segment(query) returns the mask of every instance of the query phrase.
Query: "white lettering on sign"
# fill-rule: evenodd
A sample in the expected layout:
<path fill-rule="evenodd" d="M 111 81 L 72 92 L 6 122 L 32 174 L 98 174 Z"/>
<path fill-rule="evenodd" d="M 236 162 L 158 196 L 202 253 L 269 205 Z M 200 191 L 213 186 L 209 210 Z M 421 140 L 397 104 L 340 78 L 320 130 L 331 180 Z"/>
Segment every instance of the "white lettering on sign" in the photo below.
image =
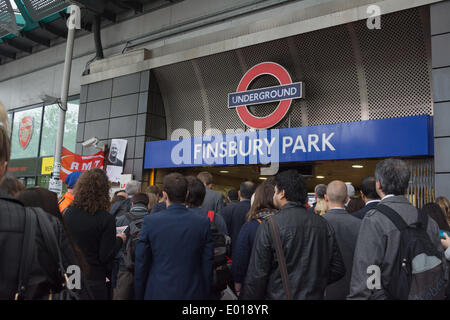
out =
<path fill-rule="evenodd" d="M 320 150 L 317 145 L 319 138 L 319 136 L 315 134 L 310 134 L 312 135 L 308 135 L 308 152 L 311 152 L 312 148 L 311 150 L 312 145 L 316 151 L 320 152 Z"/>
<path fill-rule="evenodd" d="M 302 136 L 300 135 L 298 135 L 294 147 L 292 151 L 292 153 L 294 153 L 298 150 L 302 150 L 303 152 L 307 152 L 306 151 Z"/>
<path fill-rule="evenodd" d="M 296 87 L 292 87 L 288 88 L 278 88 L 270 90 L 253 93 L 249 93 L 240 95 L 236 95 L 232 97 L 232 104 L 245 104 L 251 102 L 266 100 L 271 99 L 282 99 L 288 96 L 292 97 L 296 95 L 298 90 Z"/>
<path fill-rule="evenodd" d="M 79 163 L 77 162 L 72 162 L 71 166 L 70 167 L 70 171 L 78 171 L 79 169 Z"/>
<path fill-rule="evenodd" d="M 82 171 L 86 171 L 90 170 L 92 166 L 92 162 L 87 162 L 89 163 L 83 163 L 82 166 Z"/>
<path fill-rule="evenodd" d="M 292 146 L 293 142 L 293 138 L 289 136 L 285 136 L 284 138 L 283 136 L 282 143 L 282 152 L 283 154 L 286 153 L 286 149 L 291 146 Z"/>
<path fill-rule="evenodd" d="M 188 165 L 192 164 L 223 165 L 249 163 L 272 164 L 267 168 L 261 168 L 265 174 L 275 174 L 278 169 L 278 163 L 282 154 L 287 154 L 335 151 L 336 149 L 332 142 L 336 132 L 324 133 L 301 134 L 281 137 L 278 129 L 268 131 L 262 130 L 261 131 L 236 129 L 232 131 L 227 130 L 226 135 L 222 135 L 218 129 L 208 129 L 202 137 L 201 121 L 195 129 L 197 136 L 192 137 L 188 130 L 184 129 L 178 129 L 173 132 L 170 140 L 178 142 L 172 147 L 171 154 L 171 159 L 173 164 L 177 165 L 184 164 Z"/>
<path fill-rule="evenodd" d="M 333 132 L 327 136 L 326 135 L 324 132 L 322 135 L 322 151 L 325 151 L 326 149 L 326 145 L 331 151 L 335 151 L 335 150 L 334 146 L 328 141 L 334 136 L 335 133 Z"/>

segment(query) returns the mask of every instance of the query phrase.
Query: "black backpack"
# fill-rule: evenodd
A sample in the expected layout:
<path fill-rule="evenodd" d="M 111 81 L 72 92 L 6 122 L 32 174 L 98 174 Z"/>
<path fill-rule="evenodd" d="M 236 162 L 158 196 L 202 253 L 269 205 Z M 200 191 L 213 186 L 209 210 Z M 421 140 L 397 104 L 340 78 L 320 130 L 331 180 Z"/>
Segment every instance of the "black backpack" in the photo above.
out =
<path fill-rule="evenodd" d="M 445 296 L 448 279 L 448 267 L 443 253 L 440 253 L 431 240 L 427 232 L 428 217 L 425 213 L 418 211 L 418 221 L 412 225 L 408 225 L 397 212 L 385 205 L 379 204 L 376 208 L 377 210 L 391 220 L 401 233 L 400 246 L 397 256 L 393 264 L 394 268 L 390 281 L 385 289 L 390 299 L 407 300 L 444 300 Z"/>
<path fill-rule="evenodd" d="M 230 268 L 228 265 L 229 261 L 228 257 L 230 250 L 230 242 L 225 234 L 224 234 L 219 230 L 214 222 L 214 218 L 215 214 L 214 211 L 208 211 L 208 216 L 210 220 L 210 225 L 211 235 L 214 245 L 214 266 L 213 279 L 212 290 L 213 294 L 217 294 L 222 291 L 226 289 L 228 284 L 229 286 L 232 282 L 232 276 Z"/>
<path fill-rule="evenodd" d="M 123 260 L 127 269 L 134 274 L 135 255 L 137 243 L 139 239 L 144 219 L 144 217 L 136 219 L 131 222 L 125 232 L 127 236 L 127 241 L 123 251 Z"/>

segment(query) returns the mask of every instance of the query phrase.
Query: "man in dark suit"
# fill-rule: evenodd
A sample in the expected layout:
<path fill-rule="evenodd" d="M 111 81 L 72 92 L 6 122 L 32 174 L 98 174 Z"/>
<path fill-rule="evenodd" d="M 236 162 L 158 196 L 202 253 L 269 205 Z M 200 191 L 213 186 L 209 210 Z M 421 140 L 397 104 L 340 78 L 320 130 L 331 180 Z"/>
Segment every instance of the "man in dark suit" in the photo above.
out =
<path fill-rule="evenodd" d="M 240 188 L 238 194 L 240 201 L 236 203 L 233 203 L 223 208 L 219 213 L 223 217 L 225 221 L 227 226 L 228 234 L 231 238 L 231 251 L 233 247 L 233 243 L 237 240 L 240 230 L 242 226 L 246 221 L 246 216 L 251 206 L 250 200 L 256 188 L 256 186 L 253 182 L 249 181 L 245 181 L 241 183 Z"/>
<path fill-rule="evenodd" d="M 347 188 L 344 182 L 340 181 L 333 181 L 328 184 L 325 199 L 327 201 L 329 210 L 321 217 L 325 218 L 334 230 L 335 234 L 344 262 L 345 267 L 347 271 L 344 277 L 340 280 L 328 286 L 325 292 L 325 299 L 330 300 L 345 300 L 349 293 L 351 276 L 351 272 L 353 264 L 353 257 L 360 226 L 361 220 L 354 217 L 345 210 L 345 203 L 348 201 Z"/>
<path fill-rule="evenodd" d="M 205 172 L 200 172 L 196 177 L 205 185 L 206 189 L 206 194 L 203 202 L 201 207 L 207 211 L 213 211 L 217 214 L 224 206 L 224 198 L 222 194 L 218 192 L 212 190 L 213 176 L 209 172 L 203 171 Z"/>
<path fill-rule="evenodd" d="M 377 206 L 380 201 L 380 199 L 376 191 L 376 184 L 375 177 L 371 176 L 367 176 L 369 177 L 364 178 L 361 184 L 361 196 L 365 203 L 365 207 L 353 213 L 352 215 L 360 219 L 363 219 L 367 212 Z"/>
<path fill-rule="evenodd" d="M 188 184 L 185 178 L 179 173 L 171 173 L 164 178 L 163 194 L 168 209 L 146 216 L 144 220 L 140 237 L 136 247 L 135 270 L 135 293 L 136 299 L 152 300 L 156 299 L 161 300 L 208 299 L 212 282 L 213 262 L 213 243 L 210 231 L 210 223 L 208 218 L 200 215 L 194 214 L 186 208 L 184 203 L 188 193 Z"/>

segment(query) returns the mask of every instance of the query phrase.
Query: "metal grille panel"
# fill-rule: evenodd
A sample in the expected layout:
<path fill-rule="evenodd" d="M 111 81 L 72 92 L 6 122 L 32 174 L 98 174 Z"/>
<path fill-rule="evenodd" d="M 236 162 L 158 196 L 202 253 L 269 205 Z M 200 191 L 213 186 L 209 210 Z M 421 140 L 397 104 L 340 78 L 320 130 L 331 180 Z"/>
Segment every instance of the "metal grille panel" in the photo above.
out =
<path fill-rule="evenodd" d="M 304 73 L 305 89 L 305 102 L 307 106 L 308 120 L 308 125 L 330 124 L 355 121 L 361 120 L 361 111 L 357 72 L 349 35 L 345 26 L 337 26 L 339 27 L 325 29 L 295 37 L 294 40 Z"/>
<path fill-rule="evenodd" d="M 0 37 L 4 36 L 11 33 L 16 35 L 18 34 L 18 30 L 17 26 L 13 9 L 9 1 L 10 0 L 0 0 Z"/>
<path fill-rule="evenodd" d="M 434 162 L 433 157 L 429 159 L 417 160 L 407 160 L 410 167 L 411 172 L 411 176 L 409 185 L 407 193 L 407 196 L 412 204 L 418 208 L 422 208 L 426 203 L 433 202 L 435 198 L 434 189 Z"/>
<path fill-rule="evenodd" d="M 305 98 L 293 101 L 289 116 L 278 124 L 278 128 L 362 121 L 364 112 L 371 119 L 398 117 L 433 113 L 432 106 L 430 55 L 427 46 L 431 36 L 422 18 L 429 13 L 429 7 L 422 7 L 382 16 L 382 30 L 368 30 L 365 20 L 348 25 L 342 25 L 248 47 L 157 68 L 155 73 L 162 91 L 166 93 L 172 131 L 181 127 L 192 130 L 194 120 L 202 120 L 203 124 L 221 130 L 243 128 L 243 124 L 238 117 L 235 110 L 227 108 L 228 93 L 235 92 L 241 78 L 248 69 L 263 61 L 277 62 L 288 70 L 293 81 L 304 81 Z M 255 116 L 264 116 L 272 112 L 277 103 L 248 107 Z M 250 89 L 276 85 L 276 80 L 270 76 L 262 76 L 252 82 Z M 368 104 L 363 111 L 362 103 Z M 368 89 L 361 87 L 364 82 Z"/>
<path fill-rule="evenodd" d="M 48 16 L 58 12 L 68 7 L 68 3 L 63 0 L 22 0 L 29 14 L 33 21 L 38 21 Z"/>
<path fill-rule="evenodd" d="M 225 92 L 234 92 L 242 76 L 242 70 L 239 63 L 236 51 L 224 52 L 220 57 L 214 55 L 203 58 L 199 64 L 199 68 L 203 77 L 203 83 L 210 109 L 211 121 L 211 127 L 219 129 L 225 132 L 226 129 L 245 129 L 245 125 L 240 120 L 234 109 L 228 109 L 222 100 L 217 98 Z M 228 63 L 217 63 L 217 59 L 222 59 Z M 224 78 L 222 75 L 228 75 Z"/>
<path fill-rule="evenodd" d="M 428 68 L 429 59 L 426 49 L 426 41 L 431 41 L 424 34 L 419 10 L 409 10 L 390 15 L 382 16 L 381 25 L 381 30 L 368 30 L 364 22 L 358 22 L 355 27 L 359 39 L 367 83 L 370 119 L 375 119 L 426 114 L 432 114 L 432 99 L 430 79 Z"/>
<path fill-rule="evenodd" d="M 162 69 L 154 69 L 162 93 L 167 99 L 169 114 L 166 114 L 166 118 L 172 131 L 181 128 L 188 129 L 192 135 L 194 132 L 194 121 L 203 121 L 203 130 L 206 129 L 205 117 L 202 99 L 199 86 L 197 82 L 193 66 L 191 62 L 185 63 L 184 62 L 165 67 Z M 169 139 L 171 132 L 168 132 L 168 139 Z"/>

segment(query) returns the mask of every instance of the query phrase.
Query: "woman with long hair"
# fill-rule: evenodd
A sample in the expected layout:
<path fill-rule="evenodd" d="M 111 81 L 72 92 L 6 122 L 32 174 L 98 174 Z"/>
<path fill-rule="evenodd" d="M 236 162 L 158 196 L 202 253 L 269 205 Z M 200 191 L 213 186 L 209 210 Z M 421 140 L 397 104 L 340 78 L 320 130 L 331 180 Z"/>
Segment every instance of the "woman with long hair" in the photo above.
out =
<path fill-rule="evenodd" d="M 105 172 L 97 167 L 83 173 L 78 180 L 75 186 L 75 196 L 73 201 L 67 209 L 64 216 L 68 228 L 77 244 L 84 254 L 89 265 L 88 283 L 95 300 L 105 300 L 110 299 L 109 292 L 107 287 L 106 278 L 111 279 L 112 265 L 115 256 L 121 248 L 126 239 L 123 233 L 116 235 L 116 229 L 114 217 L 108 212 L 110 208 L 110 202 L 109 193 L 110 185 Z"/>
<path fill-rule="evenodd" d="M 448 223 L 450 224 L 450 203 L 449 199 L 443 196 L 441 196 L 436 198 L 435 203 L 439 205 L 443 212 L 445 216 Z"/>
<path fill-rule="evenodd" d="M 435 203 L 426 203 L 420 210 L 425 213 L 434 220 L 438 224 L 440 231 L 444 231 L 448 233 L 450 236 L 450 227 L 447 221 L 444 213 L 439 205 Z"/>
<path fill-rule="evenodd" d="M 247 222 L 241 228 L 235 247 L 233 247 L 233 262 L 232 266 L 233 280 L 235 284 L 235 290 L 238 297 L 241 293 L 241 289 L 244 282 L 247 271 L 253 245 L 257 230 L 261 222 L 262 222 L 277 211 L 273 203 L 274 187 L 272 184 L 266 181 L 257 187 L 254 194 L 254 199 L 250 209 L 246 217 Z"/>

